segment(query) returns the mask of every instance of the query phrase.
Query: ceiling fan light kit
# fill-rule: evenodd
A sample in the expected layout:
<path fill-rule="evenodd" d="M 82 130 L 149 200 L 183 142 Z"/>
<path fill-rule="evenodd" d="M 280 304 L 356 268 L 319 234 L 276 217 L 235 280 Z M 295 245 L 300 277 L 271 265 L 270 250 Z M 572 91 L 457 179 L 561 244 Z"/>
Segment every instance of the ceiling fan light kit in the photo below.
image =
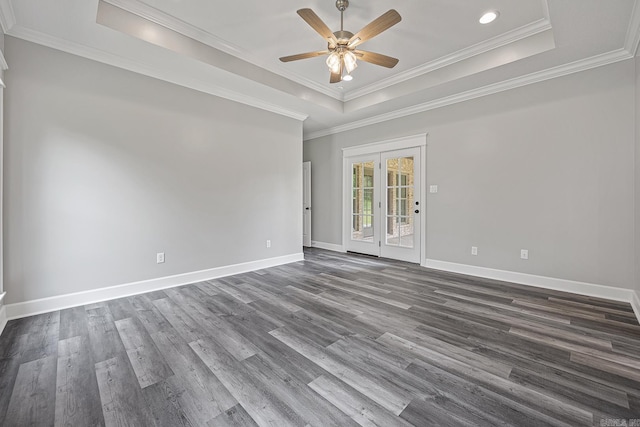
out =
<path fill-rule="evenodd" d="M 301 9 L 296 12 L 319 34 L 328 42 L 327 51 L 318 51 L 281 57 L 279 61 L 288 62 L 320 56 L 328 55 L 326 63 L 330 71 L 330 83 L 335 83 L 343 81 L 349 81 L 353 78 L 351 74 L 357 67 L 357 59 L 373 64 L 389 68 L 395 67 L 399 60 L 385 55 L 355 49 L 358 45 L 376 36 L 401 21 L 401 16 L 393 8 L 367 25 L 355 34 L 344 30 L 344 12 L 349 6 L 349 0 L 336 0 L 336 8 L 341 12 L 341 26 L 339 31 L 332 32 L 326 24 L 310 9 Z"/>

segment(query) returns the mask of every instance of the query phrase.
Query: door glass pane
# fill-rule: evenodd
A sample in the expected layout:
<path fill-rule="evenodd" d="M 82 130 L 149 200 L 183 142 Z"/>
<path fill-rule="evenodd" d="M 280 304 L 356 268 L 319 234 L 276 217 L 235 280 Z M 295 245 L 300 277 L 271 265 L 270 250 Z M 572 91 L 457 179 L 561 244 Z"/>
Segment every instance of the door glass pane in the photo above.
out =
<path fill-rule="evenodd" d="M 401 167 L 400 173 L 403 174 L 400 185 L 413 186 L 414 184 L 413 180 L 414 178 L 414 161 L 413 157 L 407 157 L 400 159 Z"/>
<path fill-rule="evenodd" d="M 407 247 L 411 248 L 414 246 L 413 237 L 413 207 L 414 199 L 413 190 L 414 170 L 413 157 L 404 157 L 402 158 L 391 158 L 386 160 L 386 174 L 387 180 L 386 184 L 387 198 L 386 217 L 385 226 L 386 236 L 385 241 L 387 245 Z"/>
<path fill-rule="evenodd" d="M 387 216 L 386 227 L 386 244 L 393 246 L 398 246 L 399 242 L 399 237 L 398 216 Z"/>
<path fill-rule="evenodd" d="M 373 188 L 374 185 L 373 180 L 374 166 L 374 162 L 369 162 L 364 164 L 363 177 L 363 185 L 364 187 Z"/>
<path fill-rule="evenodd" d="M 352 163 L 352 239 L 355 240 L 373 242 L 373 212 L 375 200 L 374 201 L 373 190 L 374 183 L 373 179 L 375 162 L 372 161 L 368 162 Z"/>
<path fill-rule="evenodd" d="M 414 248 L 414 232 L 413 227 L 414 219 L 412 215 L 405 217 L 401 217 L 400 232 L 400 241 L 399 245 L 403 247 L 410 248 Z"/>

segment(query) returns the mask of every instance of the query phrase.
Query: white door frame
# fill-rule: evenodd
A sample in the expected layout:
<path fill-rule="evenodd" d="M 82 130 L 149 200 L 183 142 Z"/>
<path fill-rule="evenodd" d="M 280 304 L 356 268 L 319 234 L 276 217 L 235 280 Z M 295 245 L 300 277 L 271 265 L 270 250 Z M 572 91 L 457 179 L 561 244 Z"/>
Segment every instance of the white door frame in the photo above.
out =
<path fill-rule="evenodd" d="M 346 167 L 348 170 L 346 196 L 346 200 L 344 216 L 347 218 L 347 233 L 346 240 L 342 241 L 346 250 L 348 242 L 349 249 L 355 252 L 372 255 L 378 255 L 380 251 L 379 242 L 377 239 L 369 241 L 365 241 L 351 240 L 351 224 L 353 219 L 351 206 L 352 200 L 352 164 L 356 163 L 373 161 L 374 165 L 373 174 L 374 188 L 374 192 L 373 196 L 374 204 L 373 208 L 375 213 L 372 228 L 373 236 L 380 236 L 380 222 L 379 220 L 380 210 L 378 206 L 381 200 L 379 187 L 380 173 L 379 165 L 380 157 L 379 152 L 369 154 L 353 156 L 346 158 Z"/>
<path fill-rule="evenodd" d="M 351 237 L 351 208 L 350 210 L 352 196 L 351 191 L 352 177 L 352 173 L 350 165 L 350 158 L 358 156 L 377 154 L 383 152 L 415 147 L 420 148 L 420 157 L 421 171 L 420 169 L 421 188 L 419 198 L 421 202 L 421 214 L 420 219 L 421 223 L 420 250 L 420 265 L 424 266 L 427 258 L 426 247 L 427 218 L 426 189 L 426 157 L 427 139 L 428 133 L 377 142 L 350 147 L 343 148 L 343 189 L 342 212 L 342 247 L 346 250 L 348 241 Z"/>
<path fill-rule="evenodd" d="M 311 224 L 312 217 L 311 202 L 311 162 L 309 161 L 303 163 L 303 238 L 303 246 L 308 247 L 312 247 Z"/>
<path fill-rule="evenodd" d="M 421 157 L 422 151 L 421 147 L 414 147 L 405 149 L 388 151 L 380 153 L 380 183 L 379 181 L 380 193 L 381 209 L 379 213 L 380 227 L 380 256 L 400 260 L 416 263 L 421 263 L 422 259 L 422 250 L 420 240 L 422 236 L 422 216 L 424 211 L 422 203 L 422 193 L 421 176 L 422 172 Z M 392 245 L 387 242 L 388 236 L 387 228 L 388 224 L 388 211 L 390 202 L 388 198 L 388 166 L 387 161 L 390 159 L 398 159 L 402 157 L 409 157 L 413 159 L 414 180 L 413 187 L 414 202 L 421 203 L 417 206 L 413 203 L 408 208 L 407 215 L 413 219 L 413 244 L 412 248 Z M 398 166 L 400 170 L 400 164 Z"/>

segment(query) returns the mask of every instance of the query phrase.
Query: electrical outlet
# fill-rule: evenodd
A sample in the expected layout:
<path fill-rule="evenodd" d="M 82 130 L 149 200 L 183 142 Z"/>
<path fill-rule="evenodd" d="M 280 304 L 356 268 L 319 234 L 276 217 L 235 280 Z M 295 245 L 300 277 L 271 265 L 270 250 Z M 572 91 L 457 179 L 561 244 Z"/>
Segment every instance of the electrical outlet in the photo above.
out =
<path fill-rule="evenodd" d="M 528 260 L 529 259 L 529 255 L 528 250 L 524 249 L 521 249 L 520 258 L 524 260 Z"/>
<path fill-rule="evenodd" d="M 159 253 L 157 253 L 157 262 L 158 264 L 166 262 L 165 261 L 165 253 L 163 252 Z"/>
<path fill-rule="evenodd" d="M 478 248 L 474 246 L 472 246 L 471 249 L 471 254 L 475 256 L 479 255 L 478 254 Z"/>
<path fill-rule="evenodd" d="M 270 248 L 271 246 L 271 240 L 266 240 L 266 248 Z"/>

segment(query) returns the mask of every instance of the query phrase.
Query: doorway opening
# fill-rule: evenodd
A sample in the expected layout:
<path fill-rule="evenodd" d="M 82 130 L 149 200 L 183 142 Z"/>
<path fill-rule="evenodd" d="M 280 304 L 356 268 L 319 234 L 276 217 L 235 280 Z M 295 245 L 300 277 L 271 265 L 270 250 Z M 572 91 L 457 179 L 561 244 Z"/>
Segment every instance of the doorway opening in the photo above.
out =
<path fill-rule="evenodd" d="M 344 149 L 343 155 L 344 165 L 344 199 L 343 244 L 347 251 L 419 263 L 425 258 L 424 211 L 422 182 L 424 175 L 423 167 L 426 148 L 426 135 Z"/>

